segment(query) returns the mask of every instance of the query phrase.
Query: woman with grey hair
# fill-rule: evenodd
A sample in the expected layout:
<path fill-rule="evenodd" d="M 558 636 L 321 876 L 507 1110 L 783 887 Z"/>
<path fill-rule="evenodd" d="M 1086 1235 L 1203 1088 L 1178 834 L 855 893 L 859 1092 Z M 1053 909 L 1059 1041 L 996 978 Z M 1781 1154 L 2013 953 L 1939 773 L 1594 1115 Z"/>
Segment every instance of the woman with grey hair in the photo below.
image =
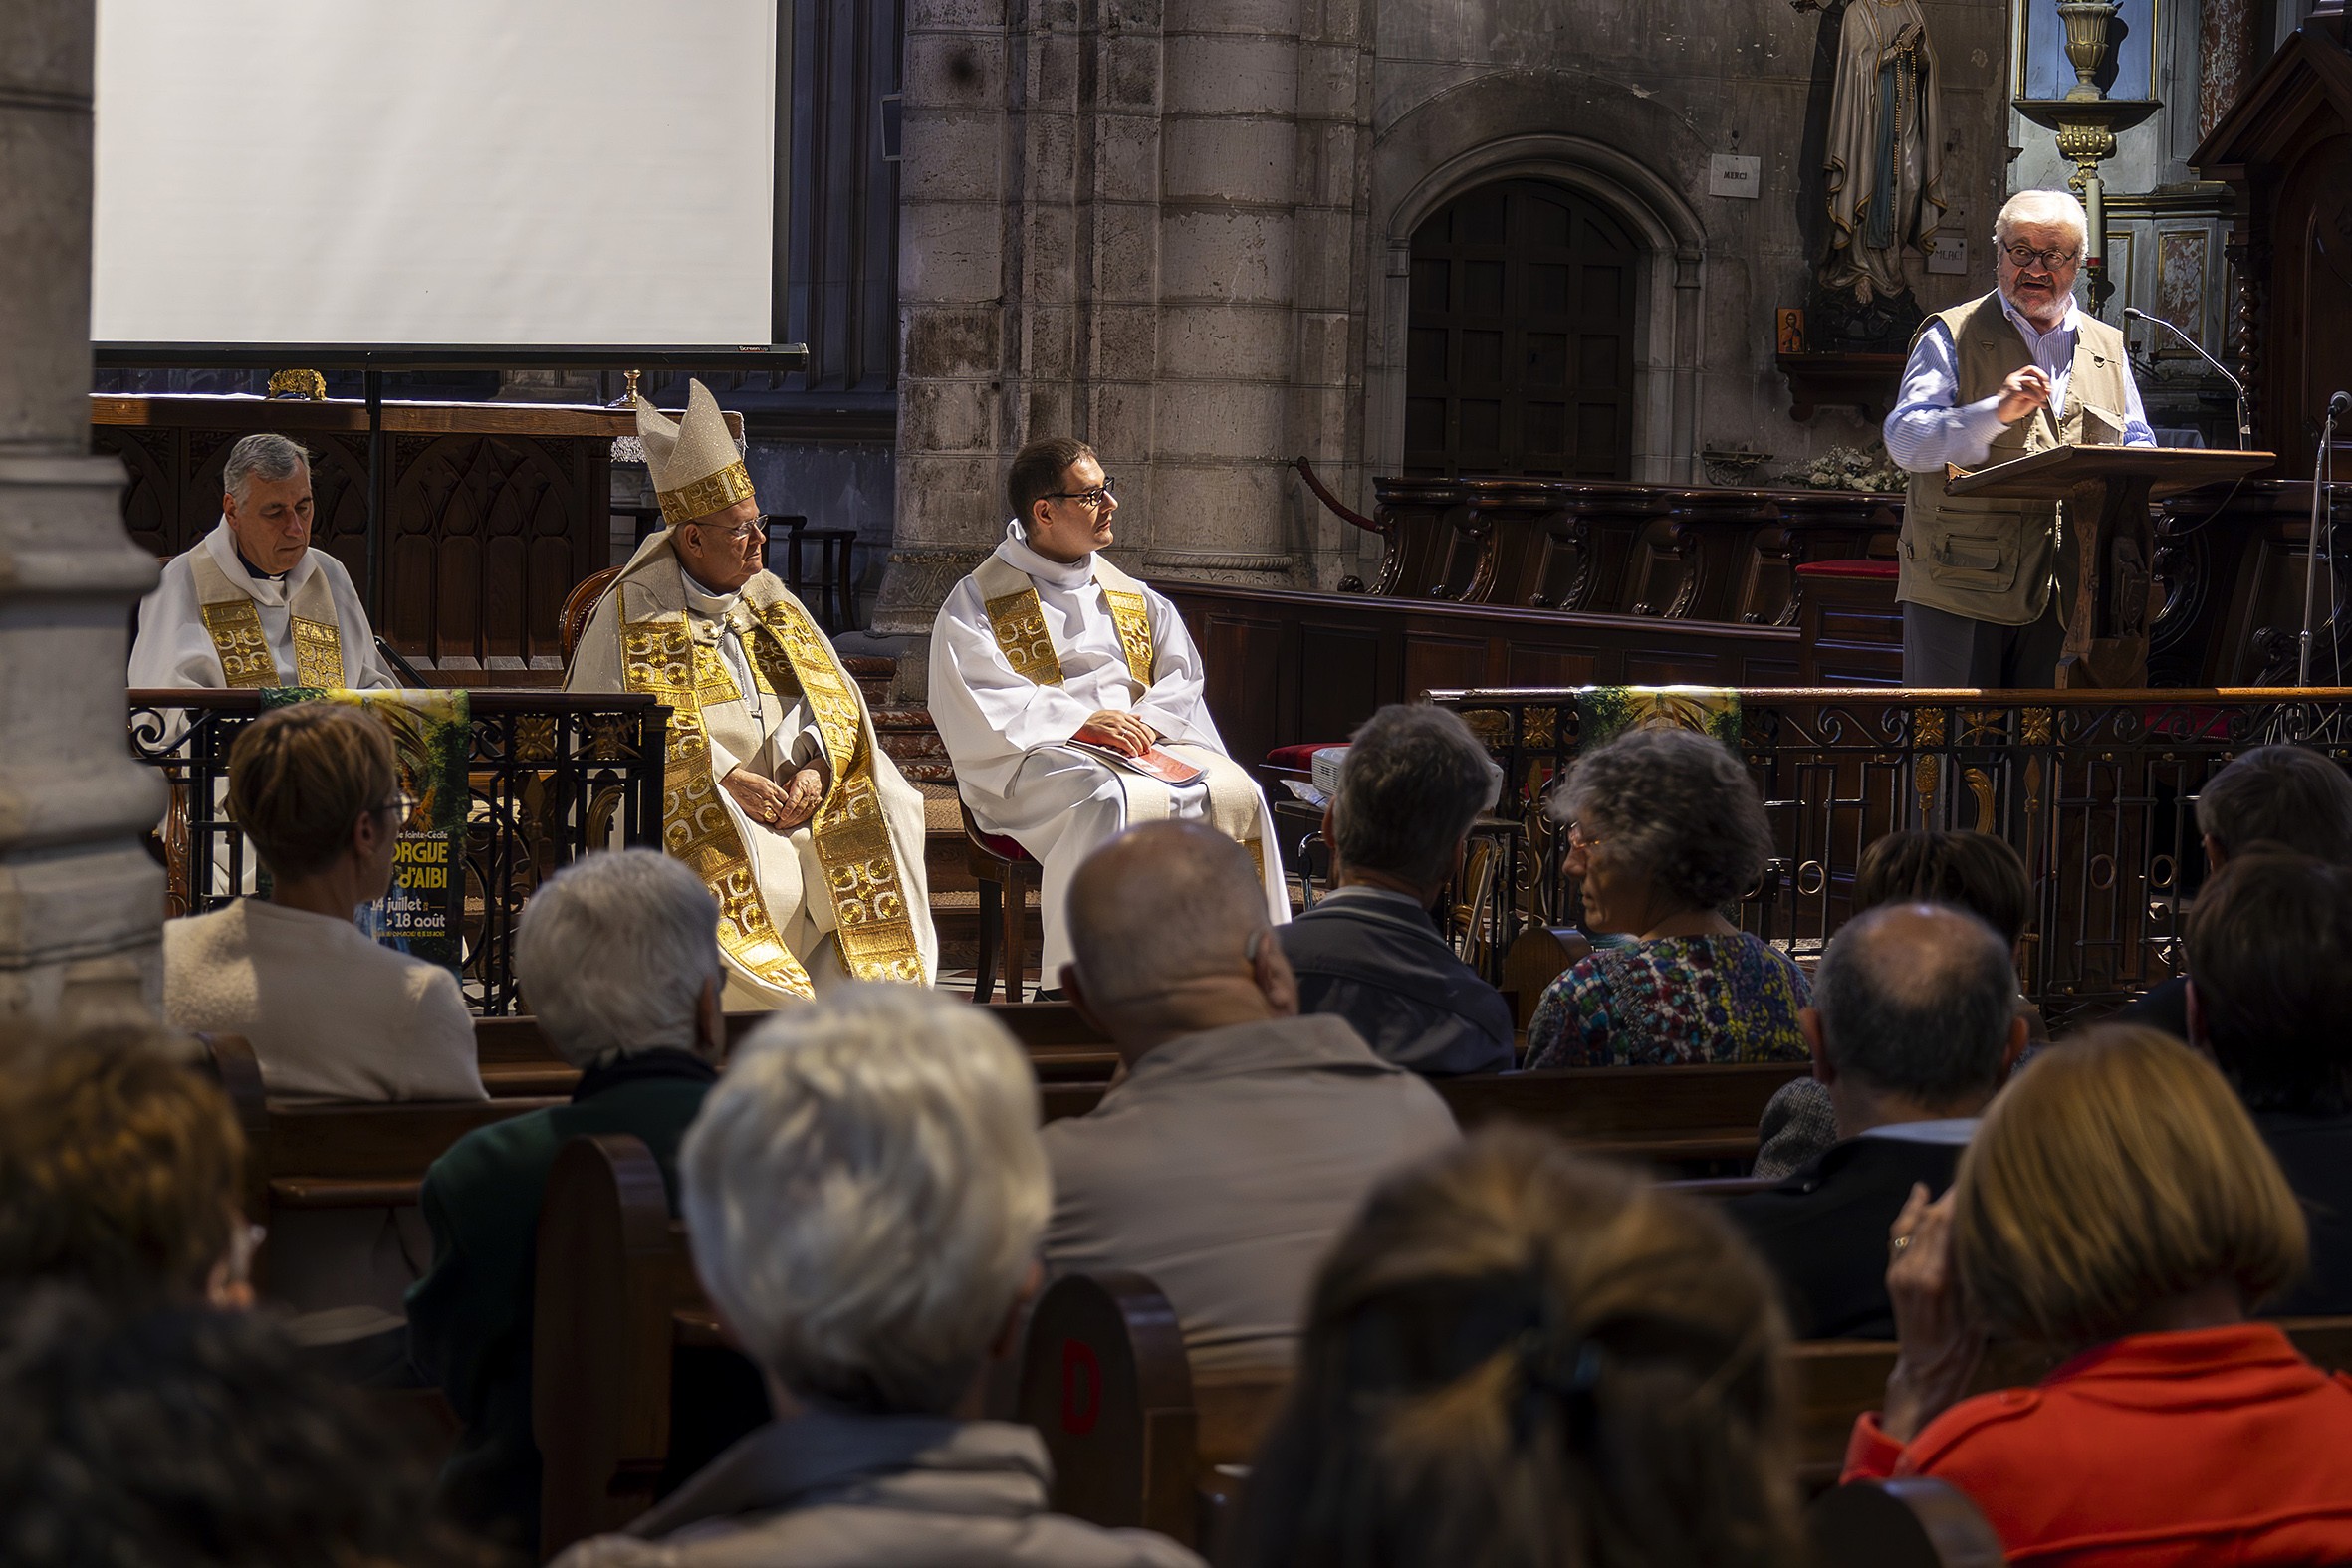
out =
<path fill-rule="evenodd" d="M 1761 799 L 1738 759 L 1718 741 L 1683 729 L 1629 730 L 1578 759 L 1551 802 L 1552 814 L 1567 827 L 1567 871 L 1580 882 L 1585 930 L 1631 936 L 1631 944 L 1597 950 L 1550 984 L 1534 1012 L 1529 1032 L 1529 1066 L 1553 1067 L 1807 1059 L 1796 1013 L 1810 1002 L 1806 981 L 1786 955 L 1733 926 L 1721 910 L 1754 886 L 1771 853 L 1770 831 Z"/>
<path fill-rule="evenodd" d="M 1053 1202 L 1032 1072 L 1010 1034 L 983 1010 L 914 988 L 850 985 L 767 1021 L 743 1044 L 682 1148 L 683 1210 L 698 1269 L 722 1321 L 766 1375 L 778 1419 L 736 1445 L 623 1534 L 585 1542 L 558 1560 L 561 1568 L 704 1568 L 769 1561 L 815 1568 L 890 1565 L 1199 1568 L 1191 1553 L 1147 1532 L 1103 1529 L 1046 1511 L 1052 1473 L 1042 1440 L 1032 1428 L 957 1419 L 994 1353 L 1006 1348 L 1037 1277 L 1036 1251 Z"/>

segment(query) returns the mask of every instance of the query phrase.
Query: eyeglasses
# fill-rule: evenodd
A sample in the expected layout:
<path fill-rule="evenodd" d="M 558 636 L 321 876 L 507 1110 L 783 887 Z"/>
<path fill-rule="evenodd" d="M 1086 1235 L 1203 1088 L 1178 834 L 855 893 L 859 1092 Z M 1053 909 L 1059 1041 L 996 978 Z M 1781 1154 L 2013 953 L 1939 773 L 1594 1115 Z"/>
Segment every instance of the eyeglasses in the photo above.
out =
<path fill-rule="evenodd" d="M 2071 247 L 2063 249 L 2039 249 L 2019 244 L 2005 244 L 2001 248 L 2012 263 L 2019 268 L 2029 267 L 2037 261 L 2050 270 L 2074 264 L 2078 258 L 2078 249 Z"/>
<path fill-rule="evenodd" d="M 734 541 L 744 542 L 756 539 L 765 541 L 769 531 L 769 518 L 763 516 L 751 522 L 741 524 L 723 525 L 698 521 L 688 526 L 711 529 L 721 532 Z"/>
<path fill-rule="evenodd" d="M 405 822 L 419 803 L 418 797 L 404 789 L 399 789 L 392 798 L 376 807 L 377 813 L 393 813 L 399 821 Z"/>
<path fill-rule="evenodd" d="M 1098 510 L 1107 502 L 1115 502 L 1114 490 L 1119 482 L 1107 476 L 1100 485 L 1081 492 L 1069 493 L 1051 493 L 1043 499 L 1067 499 L 1075 501 L 1092 510 Z"/>
<path fill-rule="evenodd" d="M 1571 821 L 1566 825 L 1566 845 L 1571 853 L 1590 849 L 1606 841 L 1600 838 L 1587 836 L 1579 823 Z"/>

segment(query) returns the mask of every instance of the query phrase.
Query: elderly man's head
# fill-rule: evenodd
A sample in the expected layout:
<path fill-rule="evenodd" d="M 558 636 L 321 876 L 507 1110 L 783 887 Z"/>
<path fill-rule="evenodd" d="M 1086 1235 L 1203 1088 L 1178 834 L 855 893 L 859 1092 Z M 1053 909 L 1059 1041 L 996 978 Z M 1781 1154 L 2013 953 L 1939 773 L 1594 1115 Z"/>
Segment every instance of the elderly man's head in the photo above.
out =
<path fill-rule="evenodd" d="M 672 527 L 671 546 L 686 573 L 706 588 L 727 594 L 741 587 L 763 568 L 767 527 L 756 498 L 745 497 L 726 508 Z"/>
<path fill-rule="evenodd" d="M 2026 1041 L 2026 1026 L 2015 1010 L 2016 984 L 2007 944 L 1978 917 L 1950 906 L 1911 903 L 1880 906 L 1846 923 L 1828 946 L 1813 981 L 1814 1006 L 1800 1019 L 1815 1048 L 1816 1074 L 1829 1086 L 1841 1137 L 1853 1137 L 1873 1125 L 1928 1116 L 1974 1116 L 1992 1096 Z"/>
<path fill-rule="evenodd" d="M 283 574 L 298 564 L 309 546 L 315 506 L 308 452 L 285 436 L 257 432 L 239 439 L 231 448 L 223 469 L 223 514 L 244 560 L 269 575 Z"/>
<path fill-rule="evenodd" d="M 2190 988 L 2188 1016 L 2193 1041 L 2209 1049 L 2244 1102 L 2254 1110 L 2340 1116 L 2352 1108 L 2352 868 L 2258 845 L 2232 857 L 2201 892 L 2190 919 L 2187 949 Z"/>
<path fill-rule="evenodd" d="M 1039 1137 L 1036 1081 L 1019 1046 L 987 1012 L 913 988 L 849 985 L 763 1023 L 745 1042 L 703 1107 L 682 1148 L 683 1209 L 699 1271 L 726 1324 L 785 1394 L 886 1413 L 947 1413 L 967 1391 L 1033 1280 L 1034 1256 L 1052 1206 L 1051 1179 Z"/>
<path fill-rule="evenodd" d="M 1995 222 L 1999 289 L 2024 317 L 2045 332 L 2063 319 L 2086 248 L 2087 222 L 2081 202 L 2063 190 L 2029 190 L 2014 195 L 2002 206 Z"/>
<path fill-rule="evenodd" d="M 544 1034 L 566 1059 L 583 1068 L 612 1057 L 662 1048 L 717 1050 L 725 1038 L 719 1001 L 724 976 L 716 939 L 718 908 L 702 882 L 682 864 L 654 850 L 591 853 L 549 879 L 524 907 L 517 931 L 515 965 L 519 986 Z"/>
<path fill-rule="evenodd" d="M 2340 765 L 2309 749 L 2288 744 L 2250 749 L 2208 780 L 2196 797 L 2196 817 L 2209 861 L 2218 868 L 2232 855 L 2258 841 L 2339 864 L 2352 864 L 2352 780 Z"/>
<path fill-rule="evenodd" d="M 1067 910 L 1074 960 L 1060 975 L 1073 1003 L 1097 1020 L 1131 1058 L 1174 1034 L 1297 1011 L 1296 982 L 1273 934 L 1262 881 L 1247 852 L 1233 840 L 1198 822 L 1161 822 L 1131 829 L 1100 847 L 1079 866 L 1067 894 Z"/>
<path fill-rule="evenodd" d="M 1467 833 L 1479 814 L 1496 803 L 1502 775 L 1465 723 L 1454 713 L 1425 703 L 1381 708 L 1358 729 L 1345 756 L 1336 796 L 1329 807 L 1326 832 L 1335 852 L 1340 880 L 1372 881 L 1432 902 L 1460 864 Z"/>

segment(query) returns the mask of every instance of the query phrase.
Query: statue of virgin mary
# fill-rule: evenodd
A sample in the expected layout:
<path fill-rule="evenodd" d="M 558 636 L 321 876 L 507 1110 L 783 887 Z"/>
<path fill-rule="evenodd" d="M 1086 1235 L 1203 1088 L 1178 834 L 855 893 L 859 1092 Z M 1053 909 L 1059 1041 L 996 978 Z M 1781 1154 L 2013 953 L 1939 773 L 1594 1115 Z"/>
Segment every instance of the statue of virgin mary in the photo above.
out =
<path fill-rule="evenodd" d="M 1818 272 L 1822 285 L 1834 293 L 1850 293 L 1860 304 L 1903 295 L 1912 285 L 1907 249 L 1930 253 L 1944 211 L 1939 70 L 1919 0 L 1847 0 L 1841 26 L 1826 142 L 1825 187 L 1831 230 L 1829 255 Z"/>

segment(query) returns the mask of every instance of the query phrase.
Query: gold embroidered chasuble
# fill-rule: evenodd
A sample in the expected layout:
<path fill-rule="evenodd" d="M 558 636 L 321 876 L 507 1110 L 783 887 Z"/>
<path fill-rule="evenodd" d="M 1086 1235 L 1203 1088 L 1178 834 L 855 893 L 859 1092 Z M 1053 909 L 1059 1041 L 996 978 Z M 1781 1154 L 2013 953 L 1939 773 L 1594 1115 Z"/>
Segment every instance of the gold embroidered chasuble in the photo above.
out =
<path fill-rule="evenodd" d="M 974 568 L 993 638 L 1015 673 L 1037 685 L 1062 685 L 1062 668 L 1047 628 L 1043 606 L 1029 574 L 994 554 Z M 1247 847 L 1264 874 L 1262 797 L 1248 774 L 1222 754 L 1201 746 L 1178 746 L 1171 753 L 1205 770 L 1211 824 Z M 1139 583 L 1098 554 L 1093 557 L 1094 580 L 1103 592 L 1130 676 L 1143 691 L 1154 683 L 1154 658 L 1148 599 Z M 1118 774 L 1128 801 L 1130 824 L 1166 819 L 1171 801 L 1167 785 L 1123 770 Z"/>
<path fill-rule="evenodd" d="M 261 622 L 255 599 L 235 586 L 218 564 L 199 547 L 192 557 L 191 565 L 201 618 L 221 662 L 226 687 L 259 689 L 289 685 L 330 689 L 345 687 L 346 680 L 337 615 L 326 571 L 314 570 L 289 599 L 290 636 L 297 666 L 291 682 L 281 677 Z"/>
<path fill-rule="evenodd" d="M 746 584 L 729 617 L 760 693 L 777 699 L 804 698 L 821 733 L 831 777 L 807 830 L 822 872 L 822 889 L 803 884 L 803 898 L 827 898 L 842 966 L 856 979 L 929 982 L 929 914 L 921 864 L 921 802 L 912 800 L 912 835 L 893 823 L 892 794 L 912 795 L 879 749 L 864 703 L 828 640 L 773 575 L 761 571 Z M 697 640 L 686 612 L 681 569 L 659 536 L 631 563 L 589 625 L 588 636 L 617 634 L 620 689 L 653 695 L 670 708 L 664 801 L 664 847 L 700 875 L 720 905 L 719 945 L 734 965 L 772 992 L 805 998 L 815 995 L 809 973 L 783 937 L 778 911 L 771 910 L 739 821 L 713 773 L 710 718 L 746 697 L 715 643 Z M 780 836 L 775 852 L 796 853 Z"/>

